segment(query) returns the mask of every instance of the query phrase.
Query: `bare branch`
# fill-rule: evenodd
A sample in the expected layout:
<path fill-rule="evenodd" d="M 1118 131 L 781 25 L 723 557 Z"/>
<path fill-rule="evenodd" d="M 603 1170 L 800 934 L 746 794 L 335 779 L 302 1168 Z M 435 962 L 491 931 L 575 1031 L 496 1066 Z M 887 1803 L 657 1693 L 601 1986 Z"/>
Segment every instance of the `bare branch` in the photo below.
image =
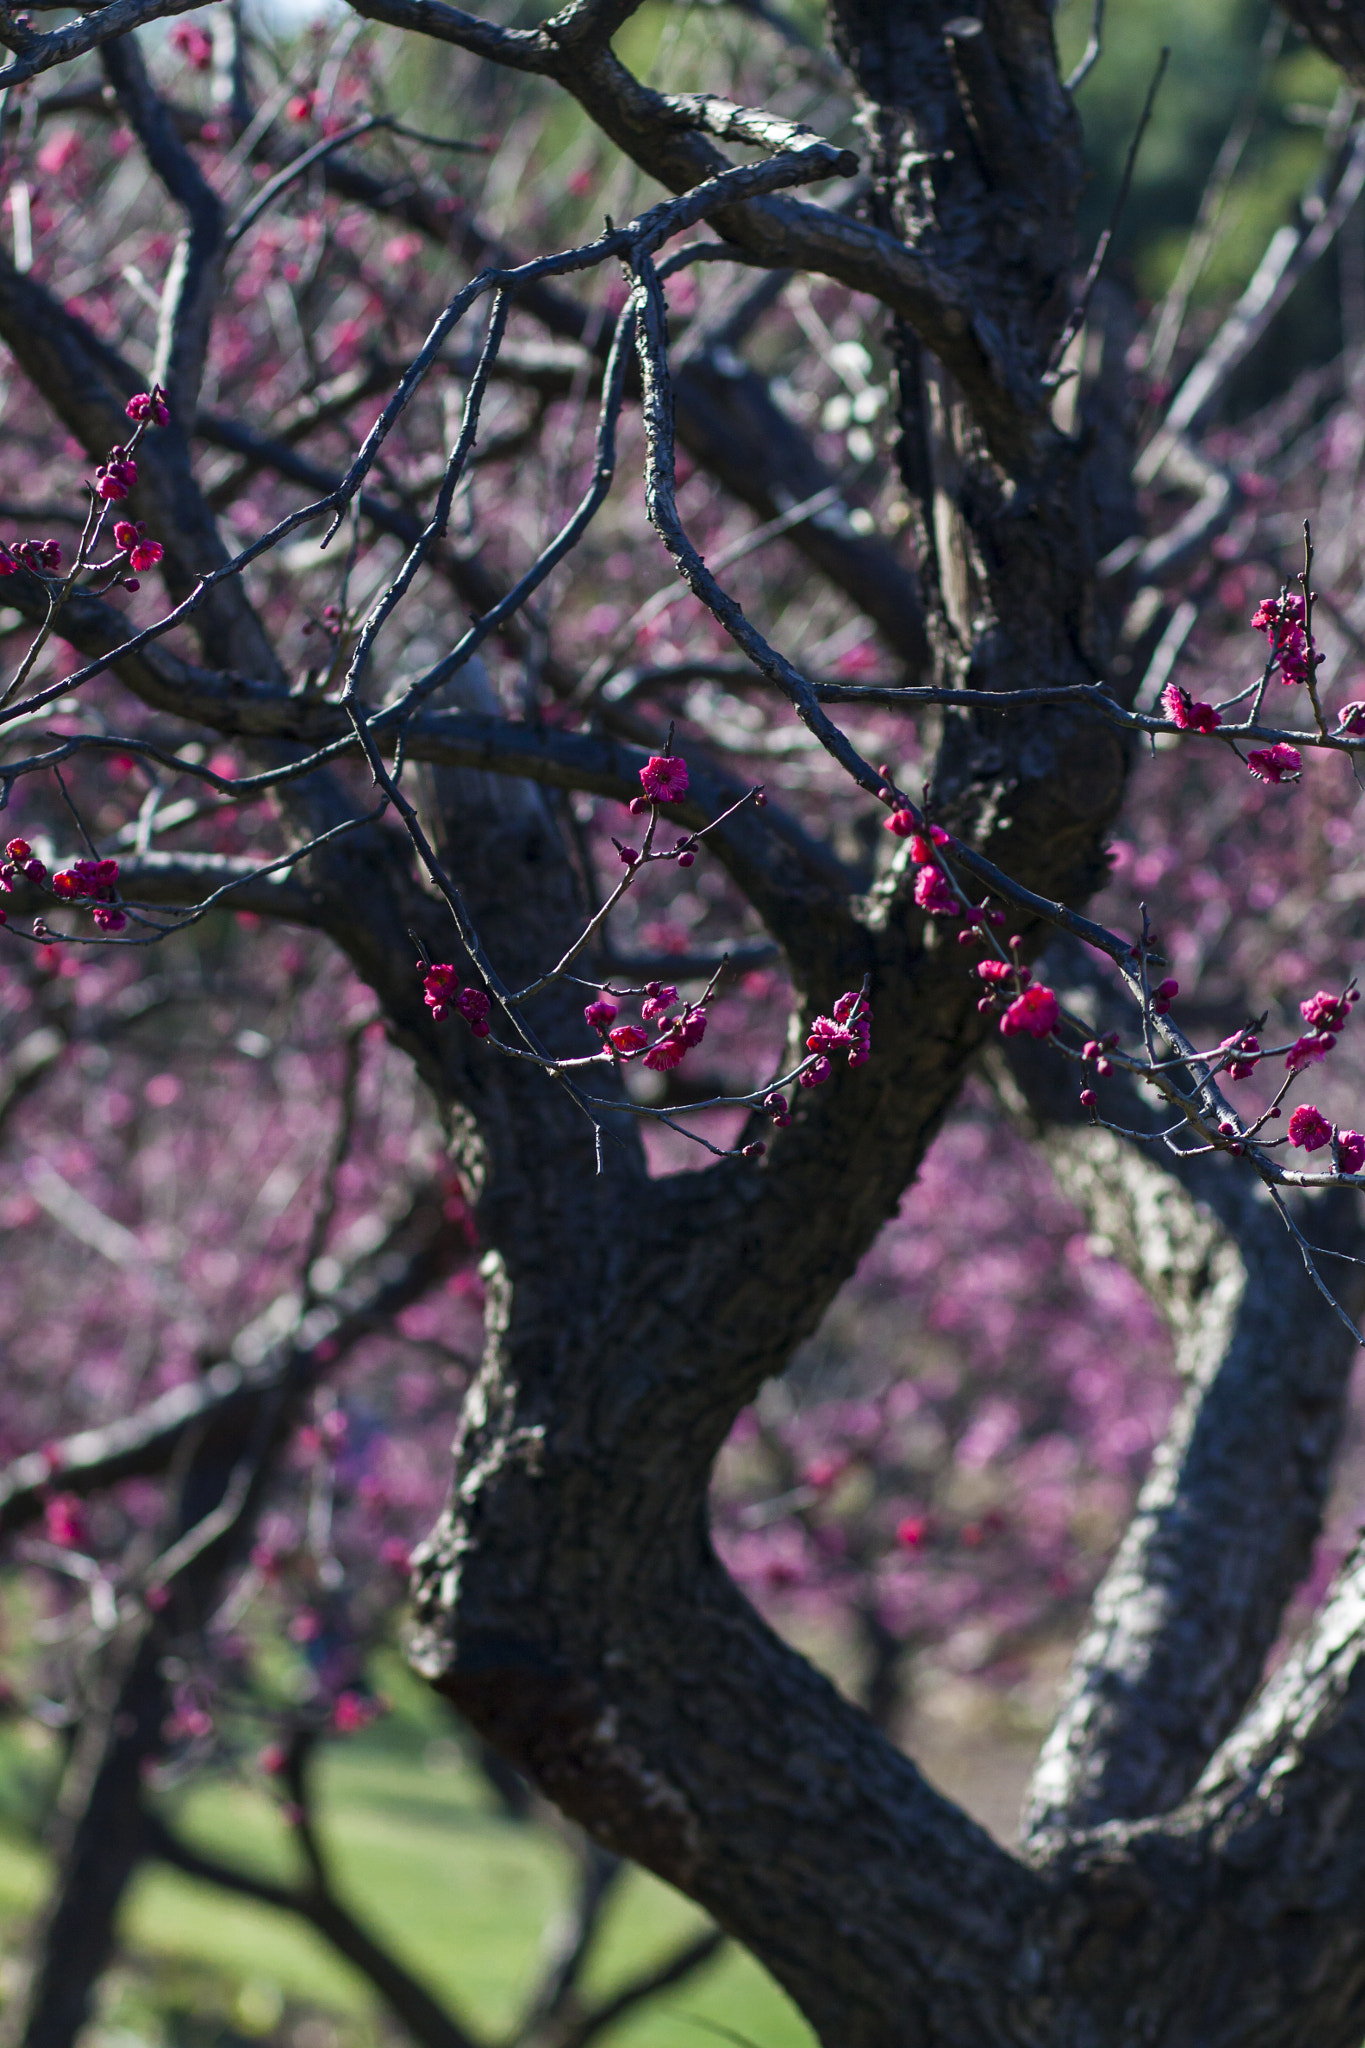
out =
<path fill-rule="evenodd" d="M 129 35 L 102 45 L 104 70 L 156 176 L 187 217 L 164 284 L 153 379 L 167 394 L 173 429 L 182 434 L 197 411 L 225 247 L 223 207 L 181 139 L 166 106 L 150 82 L 135 36 Z"/>

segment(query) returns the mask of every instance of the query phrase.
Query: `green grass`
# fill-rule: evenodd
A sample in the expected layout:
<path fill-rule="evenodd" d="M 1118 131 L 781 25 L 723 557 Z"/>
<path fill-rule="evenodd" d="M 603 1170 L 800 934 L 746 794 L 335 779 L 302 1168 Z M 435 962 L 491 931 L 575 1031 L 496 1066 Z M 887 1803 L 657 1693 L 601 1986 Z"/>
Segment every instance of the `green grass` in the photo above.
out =
<path fill-rule="evenodd" d="M 494 1808 L 480 1779 L 435 1722 L 426 1703 L 403 1686 L 400 1711 L 363 1735 L 334 1746 L 323 1762 L 318 1789 L 325 1840 L 339 1888 L 357 1917 L 486 2041 L 504 2039 L 529 1988 L 545 1926 L 565 1895 L 570 1858 L 550 1830 L 512 1823 Z M 128 1967 L 117 1985 L 115 2034 L 120 2043 L 161 2031 L 167 2041 L 184 2038 L 183 2026 L 160 2028 L 155 2015 L 188 2002 L 227 2016 L 231 2037 L 268 2033 L 281 2008 L 321 2008 L 374 2042 L 384 2025 L 367 1982 L 300 1921 L 153 1865 L 139 1877 L 127 1900 L 123 1928 Z M 698 2048 L 708 2034 L 689 2014 L 742 2034 L 757 2048 L 809 2048 L 812 2037 L 787 1999 L 750 1957 L 730 1950 L 720 1960 L 600 2037 L 613 2048 Z M 697 1909 L 670 1888 L 633 1870 L 615 1895 L 585 1981 L 594 1998 L 612 1991 L 705 1926 Z M 293 1875 L 289 1840 L 269 1795 L 251 1783 L 220 1782 L 200 1786 L 175 1799 L 176 1824 L 199 1848 L 278 1880 Z M 42 1898 L 42 1855 L 7 1832 L 0 1844 L 0 1932 L 12 1952 L 25 1917 Z"/>

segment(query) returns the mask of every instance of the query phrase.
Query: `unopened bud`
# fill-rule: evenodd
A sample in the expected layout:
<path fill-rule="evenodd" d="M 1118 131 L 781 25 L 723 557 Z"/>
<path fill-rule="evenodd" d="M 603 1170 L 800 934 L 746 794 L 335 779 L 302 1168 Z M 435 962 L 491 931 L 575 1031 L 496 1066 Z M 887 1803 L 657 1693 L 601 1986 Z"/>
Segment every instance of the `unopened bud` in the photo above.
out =
<path fill-rule="evenodd" d="M 743 1146 L 741 1156 L 747 1159 L 757 1159 L 763 1157 L 766 1151 L 766 1145 L 760 1141 L 756 1141 Z"/>
<path fill-rule="evenodd" d="M 1089 1088 L 1080 1090 L 1079 1101 L 1083 1107 L 1090 1109 L 1095 1106 L 1097 1099 L 1095 1091 Z"/>

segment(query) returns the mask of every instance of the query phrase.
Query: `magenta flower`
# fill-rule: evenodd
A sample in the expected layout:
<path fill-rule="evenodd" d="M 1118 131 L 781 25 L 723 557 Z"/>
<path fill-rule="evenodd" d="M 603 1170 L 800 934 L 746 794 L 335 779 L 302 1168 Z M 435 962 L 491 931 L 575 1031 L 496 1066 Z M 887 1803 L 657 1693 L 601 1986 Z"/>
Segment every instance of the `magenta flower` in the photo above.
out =
<path fill-rule="evenodd" d="M 489 995 L 472 987 L 465 987 L 455 1000 L 455 1007 L 467 1022 L 473 1035 L 478 1038 L 490 1036 L 491 1026 L 489 1015 L 491 1006 Z"/>
<path fill-rule="evenodd" d="M 1230 1080 L 1238 1081 L 1251 1077 L 1260 1055 L 1259 1041 L 1254 1034 L 1234 1034 L 1220 1043 L 1219 1051 L 1236 1048 L 1224 1071 Z"/>
<path fill-rule="evenodd" d="M 883 822 L 883 829 L 900 838 L 910 837 L 915 832 L 915 822 L 913 814 L 907 809 L 895 809 Z"/>
<path fill-rule="evenodd" d="M 68 1493 L 59 1493 L 48 1498 L 44 1510 L 45 1537 L 55 1546 L 66 1549 L 82 1549 L 89 1542 L 89 1527 L 85 1503 L 79 1496 Z"/>
<path fill-rule="evenodd" d="M 1320 990 L 1300 1004 L 1300 1012 L 1304 1022 L 1317 1031 L 1339 1032 L 1350 1019 L 1349 997 L 1338 997 L 1327 991 Z"/>
<path fill-rule="evenodd" d="M 1051 1034 L 1060 1023 L 1060 1011 L 1055 992 L 1044 985 L 1038 984 L 1027 989 L 1009 1005 L 1000 1020 L 1001 1034 L 1008 1036 L 1025 1033 L 1041 1039 Z"/>
<path fill-rule="evenodd" d="M 1313 1104 L 1304 1104 L 1296 1108 L 1291 1117 L 1288 1128 L 1289 1144 L 1302 1148 L 1311 1153 L 1324 1147 L 1330 1142 L 1332 1131 L 1330 1123 Z"/>
<path fill-rule="evenodd" d="M 1213 732 L 1221 722 L 1219 713 L 1209 704 L 1192 700 L 1188 692 L 1175 683 L 1169 683 L 1163 692 L 1162 701 L 1167 714 L 1179 729 L 1207 733 Z"/>
<path fill-rule="evenodd" d="M 438 963 L 429 967 L 424 974 L 424 1000 L 431 1013 L 433 1021 L 443 1022 L 459 993 L 460 983 L 456 968 L 451 963 Z"/>
<path fill-rule="evenodd" d="M 151 391 L 134 394 L 125 407 L 126 416 L 136 422 L 149 424 L 160 427 L 168 423 L 170 415 L 162 387 L 158 383 Z"/>
<path fill-rule="evenodd" d="M 1268 784 L 1277 784 L 1298 776 L 1302 765 L 1301 755 L 1297 749 L 1285 743 L 1278 743 L 1267 749 L 1251 751 L 1246 758 L 1250 773 Z"/>
<path fill-rule="evenodd" d="M 619 1025 L 609 1033 L 610 1044 L 620 1055 L 630 1055 L 640 1050 L 648 1044 L 648 1034 L 638 1026 L 631 1024 Z"/>
<path fill-rule="evenodd" d="M 830 1077 L 832 1069 L 829 1059 L 821 1055 L 814 1060 L 809 1067 L 798 1076 L 799 1085 L 806 1088 L 811 1088 L 824 1084 Z"/>
<path fill-rule="evenodd" d="M 127 498 L 132 487 L 136 484 L 138 472 L 135 458 L 117 445 L 111 452 L 108 463 L 97 468 L 95 489 L 98 496 L 109 502 L 119 502 Z"/>
<path fill-rule="evenodd" d="M 1320 1062 L 1335 1047 L 1336 1039 L 1331 1033 L 1300 1037 L 1290 1049 L 1285 1062 L 1286 1068 L 1291 1072 L 1302 1071 L 1312 1064 Z"/>
<path fill-rule="evenodd" d="M 584 1017 L 589 1026 L 603 1034 L 615 1020 L 618 1014 L 618 1004 L 604 996 L 600 996 L 584 1007 Z"/>
<path fill-rule="evenodd" d="M 935 859 L 935 849 L 950 844 L 950 835 L 941 827 L 935 825 L 928 828 L 927 836 L 916 832 L 911 835 L 909 851 L 912 861 L 920 865 L 933 863 Z M 909 812 L 895 814 L 904 817 L 911 817 Z"/>
<path fill-rule="evenodd" d="M 54 571 L 60 566 L 62 555 L 60 544 L 54 539 L 49 538 L 40 542 L 27 539 L 18 544 L 16 552 L 22 564 L 32 572 Z"/>
<path fill-rule="evenodd" d="M 858 1068 L 870 1057 L 871 1011 L 860 991 L 849 991 L 837 1000 L 832 1016 L 817 1016 L 812 1022 L 807 1042 L 808 1050 L 824 1055 L 840 1050 L 847 1050 L 849 1066 Z"/>
<path fill-rule="evenodd" d="M 62 900 L 105 902 L 112 900 L 118 879 L 119 865 L 115 859 L 99 860 L 80 859 L 73 862 L 69 870 L 53 873 L 51 887 Z"/>
<path fill-rule="evenodd" d="M 921 866 L 917 874 L 914 889 L 914 900 L 921 909 L 934 916 L 957 916 L 960 911 L 960 905 L 941 871 L 936 866 Z"/>
<path fill-rule="evenodd" d="M 642 1005 L 642 1015 L 645 1021 L 649 1022 L 662 1015 L 680 998 L 677 986 L 651 981 L 645 987 L 645 999 Z"/>
<path fill-rule="evenodd" d="M 157 565 L 163 559 L 164 549 L 159 542 L 147 539 L 146 523 L 123 519 L 115 523 L 114 539 L 117 546 L 129 555 L 131 570 L 140 574 Z"/>
<path fill-rule="evenodd" d="M 1365 1134 L 1350 1130 L 1338 1132 L 1337 1147 L 1340 1172 L 1348 1174 L 1360 1173 L 1365 1166 Z"/>
<path fill-rule="evenodd" d="M 680 801 L 687 793 L 689 786 L 689 775 L 685 760 L 681 757 L 663 755 L 650 756 L 645 767 L 639 771 L 639 778 L 646 797 L 653 803 L 671 803 Z"/>
<path fill-rule="evenodd" d="M 1270 644 L 1271 658 L 1278 665 L 1283 683 L 1290 685 L 1306 683 L 1317 663 L 1310 649 L 1307 637 L 1307 616 L 1304 598 L 1296 593 L 1283 597 L 1262 600 L 1251 620 L 1252 626 L 1265 634 Z"/>

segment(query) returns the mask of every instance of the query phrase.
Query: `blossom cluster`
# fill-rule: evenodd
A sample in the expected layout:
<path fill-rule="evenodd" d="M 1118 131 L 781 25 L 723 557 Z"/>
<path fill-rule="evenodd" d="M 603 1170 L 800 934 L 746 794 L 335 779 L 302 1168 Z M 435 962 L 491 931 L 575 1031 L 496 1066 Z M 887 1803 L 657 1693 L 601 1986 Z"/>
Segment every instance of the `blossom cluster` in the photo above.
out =
<path fill-rule="evenodd" d="M 1302 768 L 1301 752 L 1290 744 L 1281 742 L 1265 749 L 1249 750 L 1247 757 L 1247 765 L 1254 776 L 1269 785 L 1277 785 L 1289 780 L 1296 780 Z"/>
<path fill-rule="evenodd" d="M 1011 985 L 1017 991 L 1000 1018 L 1000 1033 L 1006 1037 L 1024 1034 L 1041 1039 L 1050 1036 L 1061 1022 L 1060 1007 L 1055 992 L 1044 984 L 1033 984 L 1029 967 L 991 958 L 978 963 L 976 972 L 989 991 L 979 1000 L 978 1009 L 991 1010 Z"/>
<path fill-rule="evenodd" d="M 1248 1078 L 1253 1074 L 1261 1056 L 1260 1042 L 1253 1032 L 1244 1031 L 1231 1035 L 1220 1043 L 1219 1051 L 1228 1051 L 1231 1055 L 1222 1071 L 1230 1081 L 1240 1081 Z"/>
<path fill-rule="evenodd" d="M 129 400 L 125 408 L 126 416 L 138 424 L 163 427 L 169 422 L 170 414 L 163 388 L 158 384 L 152 387 L 151 391 L 134 394 Z"/>
<path fill-rule="evenodd" d="M 419 962 L 419 969 L 423 974 L 424 1000 L 434 1022 L 443 1022 L 453 1007 L 465 1020 L 476 1038 L 487 1038 L 491 1032 L 490 999 L 486 993 L 472 986 L 461 986 L 457 969 L 450 963 L 427 964 Z"/>
<path fill-rule="evenodd" d="M 914 899 L 918 907 L 931 916 L 957 916 L 962 914 L 962 907 L 937 862 L 935 849 L 949 844 L 949 834 L 942 827 L 930 826 L 927 835 L 919 832 L 912 811 L 897 807 L 884 822 L 884 829 L 896 837 L 908 839 L 910 858 L 918 867 L 914 888 Z"/>
<path fill-rule="evenodd" d="M 5 860 L 0 866 L 0 888 L 12 894 L 14 881 L 21 874 L 39 885 L 46 880 L 48 871 L 44 862 L 35 855 L 29 841 L 19 836 L 8 842 L 5 849 Z"/>
<path fill-rule="evenodd" d="M 41 541 L 27 539 L 16 543 L 13 549 L 0 544 L 0 576 L 13 576 L 22 568 L 36 574 L 55 571 L 61 567 L 62 551 L 57 539 L 49 538 Z"/>
<path fill-rule="evenodd" d="M 812 1020 L 806 1043 L 808 1051 L 815 1056 L 804 1063 L 797 1077 L 798 1085 L 809 1090 L 822 1085 L 833 1075 L 830 1054 L 845 1050 L 850 1068 L 862 1067 L 870 1057 L 872 1010 L 866 994 L 859 990 L 845 992 L 836 1000 L 829 1015 L 819 1015 Z M 762 1106 L 777 1128 L 784 1128 L 791 1122 L 791 1105 L 781 1089 L 772 1089 L 764 1098 Z"/>
<path fill-rule="evenodd" d="M 821 1079 L 826 1078 L 829 1070 L 827 1054 L 846 1049 L 850 1068 L 858 1068 L 870 1058 L 871 1010 L 866 998 L 859 992 L 847 992 L 836 1001 L 831 1016 L 816 1016 L 807 1039 L 807 1048 L 820 1055 L 826 1069 Z M 816 1085 L 803 1074 L 803 1085 Z"/>
<path fill-rule="evenodd" d="M 91 902 L 94 922 L 101 929 L 116 933 L 126 928 L 127 918 L 122 910 L 111 907 L 118 883 L 119 865 L 115 859 L 78 859 L 67 869 L 55 872 L 51 879 L 52 891 L 64 902 Z"/>
<path fill-rule="evenodd" d="M 1205 702 L 1192 700 L 1188 692 L 1173 681 L 1167 685 L 1162 694 L 1162 702 L 1167 714 L 1178 729 L 1207 734 L 1215 731 L 1221 722 L 1220 715 L 1214 707 Z"/>
<path fill-rule="evenodd" d="M 1295 1109 L 1290 1119 L 1288 1133 L 1290 1143 L 1310 1153 L 1321 1149 L 1332 1142 L 1335 1127 L 1314 1104 L 1304 1104 Z M 1365 1134 L 1350 1130 L 1336 1131 L 1337 1155 L 1341 1172 L 1353 1174 L 1360 1172 L 1365 1165 Z"/>
<path fill-rule="evenodd" d="M 642 815 L 656 805 L 680 802 L 687 794 L 690 784 L 687 764 L 680 755 L 651 755 L 639 774 L 643 794 L 628 801 L 627 808 L 632 815 Z M 698 847 L 698 840 L 692 834 L 685 834 L 677 840 L 671 854 L 653 856 L 657 858 L 675 858 L 681 868 L 688 868 L 694 864 Z M 620 861 L 630 870 L 643 858 L 640 850 L 613 839 Z M 761 807 L 765 800 L 760 790 L 753 799 Z"/>
<path fill-rule="evenodd" d="M 1291 1076 L 1323 1061 L 1336 1045 L 1336 1036 L 1351 1020 L 1351 1013 L 1359 1000 L 1359 989 L 1351 987 L 1339 996 L 1328 989 L 1320 989 L 1300 1003 L 1300 1014 L 1309 1028 L 1290 1046 L 1284 1062 Z M 1289 1118 L 1289 1143 L 1311 1154 L 1332 1144 L 1337 1172 L 1357 1175 L 1365 1166 L 1365 1134 L 1358 1130 L 1339 1130 L 1314 1102 L 1302 1102 Z M 1247 1031 L 1225 1039 L 1220 1050 L 1235 1053 L 1225 1070 L 1234 1082 L 1247 1078 L 1263 1055 L 1259 1041 Z M 1272 1107 L 1270 1116 L 1279 1116 L 1279 1108 Z"/>
<path fill-rule="evenodd" d="M 685 760 L 680 756 L 652 755 L 638 774 L 644 793 L 644 799 L 632 799 L 631 809 L 642 808 L 644 803 L 674 803 L 682 800 L 689 788 L 689 775 Z"/>
<path fill-rule="evenodd" d="M 112 449 L 107 462 L 96 468 L 95 492 L 98 496 L 108 502 L 120 502 L 126 499 L 137 480 L 138 473 L 136 460 L 133 454 L 119 445 Z"/>
<path fill-rule="evenodd" d="M 63 903 L 90 903 L 96 926 L 112 934 L 126 929 L 127 917 L 115 904 L 120 866 L 115 859 L 77 859 L 67 868 L 53 873 L 49 881 L 46 864 L 35 855 L 29 841 L 18 836 L 6 843 L 4 860 L 0 864 L 0 888 L 10 894 L 19 875 L 36 884 L 47 884 Z M 6 921 L 0 912 L 0 925 Z"/>
<path fill-rule="evenodd" d="M 616 1024 L 620 1006 L 605 991 L 586 1006 L 583 1013 L 588 1024 L 601 1035 L 617 1057 L 627 1060 L 643 1053 L 643 1065 L 654 1072 L 668 1071 L 679 1065 L 687 1052 L 701 1043 L 706 1031 L 706 1012 L 702 1005 L 684 1004 L 679 1014 L 668 1020 L 665 1013 L 680 1000 L 678 988 L 655 980 L 646 985 L 640 1013 L 646 1022 L 665 1019 L 661 1034 L 651 1046 L 647 1031 L 631 1023 Z"/>
<path fill-rule="evenodd" d="M 164 550 L 161 543 L 147 538 L 146 523 L 120 520 L 114 526 L 114 541 L 120 550 L 128 555 L 131 569 L 139 575 L 162 561 Z"/>
<path fill-rule="evenodd" d="M 1307 637 L 1305 600 L 1301 595 L 1290 593 L 1278 598 L 1263 599 L 1252 616 L 1251 627 L 1265 634 L 1270 646 L 1271 658 L 1279 670 L 1282 683 L 1289 686 L 1307 683 L 1321 657 L 1314 654 Z"/>

